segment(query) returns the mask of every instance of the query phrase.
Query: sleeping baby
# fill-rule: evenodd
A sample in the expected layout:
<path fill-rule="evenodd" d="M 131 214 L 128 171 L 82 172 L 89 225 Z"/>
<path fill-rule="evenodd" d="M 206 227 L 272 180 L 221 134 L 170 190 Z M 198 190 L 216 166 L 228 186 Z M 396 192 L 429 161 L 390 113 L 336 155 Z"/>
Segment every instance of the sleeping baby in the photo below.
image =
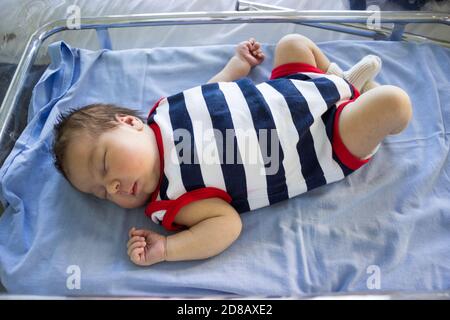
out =
<path fill-rule="evenodd" d="M 112 202 L 124 208 L 145 207 L 145 214 L 166 229 L 177 232 L 167 236 L 148 230 L 132 228 L 129 232 L 128 255 L 134 264 L 146 266 L 165 261 L 203 259 L 219 254 L 237 239 L 242 229 L 240 213 L 271 205 L 344 178 L 368 162 L 386 136 L 399 133 L 406 128 L 413 114 L 408 95 L 398 87 L 378 84 L 372 80 L 381 68 L 381 60 L 374 55 L 367 56 L 346 72 L 332 63 L 310 39 L 293 33 L 282 38 L 275 48 L 274 64 L 270 80 L 257 84 L 246 78 L 252 68 L 262 63 L 264 56 L 260 44 L 253 39 L 240 43 L 226 66 L 206 84 L 160 99 L 150 111 L 146 123 L 132 110 L 109 104 L 93 104 L 64 115 L 55 127 L 54 157 L 56 167 L 73 186 L 80 191 Z"/>

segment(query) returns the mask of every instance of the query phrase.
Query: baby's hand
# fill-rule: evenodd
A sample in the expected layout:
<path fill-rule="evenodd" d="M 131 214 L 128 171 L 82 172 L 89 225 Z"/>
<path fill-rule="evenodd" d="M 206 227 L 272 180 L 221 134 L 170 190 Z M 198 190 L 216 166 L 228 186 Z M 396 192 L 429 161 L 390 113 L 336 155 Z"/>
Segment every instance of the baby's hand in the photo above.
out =
<path fill-rule="evenodd" d="M 165 260 L 166 248 L 166 237 L 152 231 L 148 230 L 137 230 L 133 227 L 129 232 L 129 240 L 127 245 L 128 249 L 128 254 L 132 262 L 140 266 L 148 266 Z"/>
<path fill-rule="evenodd" d="M 242 60 L 248 63 L 252 67 L 258 65 L 262 63 L 265 57 L 261 49 L 260 43 L 251 37 L 249 40 L 240 43 L 236 48 L 236 56 Z"/>

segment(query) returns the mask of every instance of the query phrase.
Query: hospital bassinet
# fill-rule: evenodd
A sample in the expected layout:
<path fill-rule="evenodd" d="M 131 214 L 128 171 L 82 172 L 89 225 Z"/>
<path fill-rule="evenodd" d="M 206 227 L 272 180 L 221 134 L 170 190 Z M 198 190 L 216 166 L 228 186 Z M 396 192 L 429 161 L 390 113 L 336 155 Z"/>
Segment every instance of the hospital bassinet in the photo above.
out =
<path fill-rule="evenodd" d="M 277 25 L 295 26 L 295 32 L 301 32 L 310 28 L 319 28 L 335 34 L 345 34 L 353 36 L 357 39 L 368 39 L 384 41 L 399 41 L 432 43 L 444 47 L 450 47 L 450 43 L 442 40 L 429 39 L 425 37 L 405 32 L 405 27 L 410 24 L 431 24 L 450 25 L 449 15 L 424 12 L 384 12 L 378 17 L 376 12 L 366 11 L 305 11 L 301 12 L 244 1 L 237 1 L 236 12 L 182 13 L 133 15 L 125 16 L 110 16 L 91 18 L 81 18 L 81 24 L 75 29 L 69 30 L 67 20 L 59 20 L 41 27 L 32 35 L 22 56 L 0 109 L 0 165 L 3 165 L 25 127 L 34 115 L 29 113 L 29 106 L 33 88 L 46 66 L 35 65 L 36 59 L 38 55 L 52 39 L 52 37 L 64 31 L 75 33 L 94 29 L 98 37 L 100 49 L 114 50 L 114 38 L 109 35 L 114 30 L 120 29 L 132 32 L 134 27 L 156 28 L 164 26 L 197 26 L 206 28 L 216 25 L 239 25 L 254 24 L 258 26 Z M 421 297 L 420 292 L 385 291 L 378 290 L 376 296 L 392 298 L 411 297 Z M 439 298 L 448 297 L 449 293 L 444 291 L 440 292 L 427 292 L 423 297 Z M 308 293 L 297 297 L 304 297 L 325 296 L 325 292 L 315 293 Z M 361 290 L 358 294 L 369 295 L 374 293 L 369 290 Z M 442 284 L 442 288 L 449 288 L 450 284 Z M 185 295 L 183 290 L 179 290 L 179 295 Z M 205 291 L 200 291 L 200 295 L 206 295 Z M 354 294 L 342 292 L 338 295 Z M 448 136 L 444 133 L 445 138 L 448 144 Z M 335 288 L 334 293 L 338 292 L 340 288 Z M 374 20 L 379 24 L 374 27 Z M 299 243 L 299 251 L 303 249 Z M 442 63 L 450 64 L 449 60 Z M 7 279 L 7 273 L 2 274 Z M 256 38 L 259 34 L 253 34 Z M 431 104 L 428 108 L 434 108 Z"/>

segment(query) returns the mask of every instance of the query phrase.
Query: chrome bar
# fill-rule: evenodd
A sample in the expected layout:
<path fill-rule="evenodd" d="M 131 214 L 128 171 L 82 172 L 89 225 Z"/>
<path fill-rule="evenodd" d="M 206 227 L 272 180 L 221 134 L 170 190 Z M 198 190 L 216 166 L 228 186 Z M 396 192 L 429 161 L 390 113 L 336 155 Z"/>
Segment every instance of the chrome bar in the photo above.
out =
<path fill-rule="evenodd" d="M 389 38 L 382 33 L 375 30 L 369 30 L 365 28 L 361 28 L 361 29 L 348 26 L 344 26 L 343 24 L 329 23 L 299 23 L 299 25 L 303 25 L 308 27 L 319 28 L 339 32 L 360 36 L 378 40 L 381 39 L 385 39 Z"/>
<path fill-rule="evenodd" d="M 409 33 L 405 33 L 404 30 L 407 23 L 403 22 L 395 22 L 393 28 L 389 29 L 389 35 L 385 33 L 388 28 L 382 26 L 374 32 L 367 31 L 368 28 L 359 27 L 356 29 L 363 29 L 366 31 L 360 32 L 338 27 L 337 24 L 317 25 L 316 26 L 323 29 L 332 30 L 345 33 L 363 36 L 368 36 L 373 35 L 373 39 L 378 39 L 378 38 L 395 41 L 404 40 L 410 40 L 422 38 L 426 38 Z M 266 10 L 293 11 L 295 10 L 288 8 L 243 0 L 236 0 L 236 11 L 249 11 L 253 10 L 260 11 Z M 450 42 L 444 41 L 445 40 L 429 39 L 443 46 L 450 47 Z M 370 11 L 372 16 L 375 12 L 383 16 L 385 12 Z M 312 26 L 311 24 L 301 23 L 303 25 Z M 443 15 L 449 15 L 447 12 Z M 332 26 L 336 25 L 336 29 Z M 382 27 L 383 31 L 379 31 Z M 434 12 L 430 12 L 431 15 Z"/>
<path fill-rule="evenodd" d="M 450 42 L 440 39 L 429 37 L 427 37 L 409 32 L 403 32 L 402 39 L 400 40 L 420 42 L 430 41 L 437 44 L 441 46 L 448 47 L 450 48 Z M 388 28 L 384 26 L 382 26 L 375 32 L 380 35 L 380 38 L 388 40 L 389 37 L 392 33 L 392 28 Z M 330 23 L 329 25 L 339 25 L 353 28 L 355 29 L 366 30 L 368 29 L 364 25 L 353 23 L 346 23 L 334 24 Z"/>
<path fill-rule="evenodd" d="M 249 1 L 238 0 L 236 1 L 235 10 L 238 11 L 249 11 L 253 9 L 254 10 L 271 10 L 290 11 L 295 11 L 295 10 L 288 8 L 277 6 L 258 3 Z"/>
<path fill-rule="evenodd" d="M 319 11 L 315 10 L 301 11 L 290 11 L 271 10 L 267 11 L 242 11 L 238 12 L 234 11 L 214 12 L 192 12 L 168 14 L 167 13 L 145 14 L 141 14 L 125 16 L 121 15 L 86 18 L 81 18 L 82 28 L 88 28 L 105 27 L 109 28 L 122 27 L 153 26 L 188 24 L 206 24 L 217 23 L 221 24 L 236 23 L 285 23 L 297 21 L 304 22 L 353 22 L 366 23 L 373 15 L 377 11 Z M 380 17 L 380 23 L 394 23 L 398 22 L 413 23 L 440 23 L 450 25 L 450 13 L 421 12 L 413 11 L 409 12 L 387 11 L 383 11 Z M 59 21 L 65 22 L 65 20 L 57 20 Z"/>

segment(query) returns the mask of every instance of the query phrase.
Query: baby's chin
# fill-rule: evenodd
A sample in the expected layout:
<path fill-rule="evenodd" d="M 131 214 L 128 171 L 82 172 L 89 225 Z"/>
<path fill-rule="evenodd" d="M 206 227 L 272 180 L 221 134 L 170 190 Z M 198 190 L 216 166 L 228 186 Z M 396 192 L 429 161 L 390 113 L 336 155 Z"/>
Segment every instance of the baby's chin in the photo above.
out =
<path fill-rule="evenodd" d="M 139 208 L 147 204 L 150 200 L 150 195 L 143 195 L 129 201 L 118 203 L 119 202 L 114 202 L 121 207 L 126 209 L 130 209 Z"/>

